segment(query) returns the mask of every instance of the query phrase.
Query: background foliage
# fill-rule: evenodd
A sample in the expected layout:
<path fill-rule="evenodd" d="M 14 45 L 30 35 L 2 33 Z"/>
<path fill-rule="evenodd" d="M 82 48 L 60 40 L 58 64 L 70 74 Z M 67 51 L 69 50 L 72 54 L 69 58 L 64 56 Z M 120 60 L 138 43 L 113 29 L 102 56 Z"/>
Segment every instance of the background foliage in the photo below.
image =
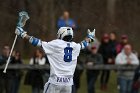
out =
<path fill-rule="evenodd" d="M 97 31 L 97 36 L 99 39 L 103 32 L 108 32 L 115 31 L 118 35 L 123 34 L 128 34 L 130 40 L 134 45 L 135 49 L 140 51 L 139 47 L 140 47 L 139 41 L 140 37 L 139 38 L 140 30 L 139 32 L 140 26 L 140 0 L 1 0 L 0 3 L 0 48 L 5 44 L 9 44 L 11 47 L 14 37 L 14 32 L 18 16 L 18 12 L 22 10 L 29 12 L 30 18 L 30 19 L 27 24 L 25 29 L 31 34 L 44 40 L 47 41 L 54 39 L 55 39 L 57 30 L 56 24 L 57 20 L 61 15 L 64 9 L 70 11 L 71 17 L 75 19 L 78 25 L 78 29 L 75 32 L 75 39 L 77 42 L 81 40 L 82 40 L 86 33 L 86 29 L 95 27 Z M 21 40 L 18 40 L 16 47 L 16 49 L 20 50 L 24 55 L 29 56 L 34 48 L 25 41 Z"/>

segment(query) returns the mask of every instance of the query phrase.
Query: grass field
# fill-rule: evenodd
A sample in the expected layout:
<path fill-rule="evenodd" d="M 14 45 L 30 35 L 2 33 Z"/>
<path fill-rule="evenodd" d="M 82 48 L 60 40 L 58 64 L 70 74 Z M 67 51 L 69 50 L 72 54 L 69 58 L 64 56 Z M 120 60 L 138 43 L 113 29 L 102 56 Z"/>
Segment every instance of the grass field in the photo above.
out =
<path fill-rule="evenodd" d="M 99 77 L 98 80 L 96 83 L 96 93 L 118 93 L 117 86 L 116 86 L 117 84 L 116 80 L 117 82 L 116 77 L 117 77 L 115 72 L 113 71 L 112 70 L 111 74 L 108 86 L 108 90 L 105 92 L 101 91 L 100 88 Z M 87 93 L 87 87 L 86 78 L 85 71 L 82 75 L 81 80 L 81 86 L 79 90 L 78 89 L 78 93 Z M 24 77 L 23 77 L 20 88 L 20 92 L 18 93 L 31 93 L 31 87 L 26 85 L 26 87 L 23 83 L 24 81 Z"/>
<path fill-rule="evenodd" d="M 113 70 L 110 77 L 110 80 L 108 86 L 108 90 L 105 92 L 104 92 L 100 90 L 100 86 L 99 79 L 96 83 L 96 93 L 118 93 L 116 83 L 116 74 Z M 78 93 L 87 93 L 87 89 L 86 76 L 84 72 L 81 78 L 81 86 L 79 90 L 78 89 Z M 18 93 L 31 93 L 31 87 L 23 84 L 24 78 L 25 77 L 23 77 L 20 88 L 20 92 Z"/>

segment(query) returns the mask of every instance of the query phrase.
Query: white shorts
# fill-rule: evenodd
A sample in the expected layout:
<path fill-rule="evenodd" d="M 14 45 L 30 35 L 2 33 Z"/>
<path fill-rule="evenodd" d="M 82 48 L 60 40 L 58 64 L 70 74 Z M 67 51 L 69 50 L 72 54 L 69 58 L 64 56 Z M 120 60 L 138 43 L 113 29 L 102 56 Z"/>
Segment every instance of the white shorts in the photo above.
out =
<path fill-rule="evenodd" d="M 72 89 L 72 86 L 68 86 L 60 85 L 55 85 L 48 82 L 48 83 L 45 84 L 43 93 L 71 93 Z"/>

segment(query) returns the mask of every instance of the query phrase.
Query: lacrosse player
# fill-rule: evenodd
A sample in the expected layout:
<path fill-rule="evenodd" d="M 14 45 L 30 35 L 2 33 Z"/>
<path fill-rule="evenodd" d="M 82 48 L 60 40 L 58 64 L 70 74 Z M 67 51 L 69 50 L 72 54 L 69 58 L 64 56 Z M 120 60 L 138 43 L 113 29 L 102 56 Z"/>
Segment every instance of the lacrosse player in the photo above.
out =
<path fill-rule="evenodd" d="M 48 81 L 45 85 L 44 88 L 44 92 L 42 93 L 71 93 L 73 82 L 73 75 L 76 67 L 77 61 L 77 57 L 79 56 L 80 50 L 86 48 L 89 44 L 90 43 L 94 41 L 95 37 L 95 28 L 93 32 L 89 32 L 91 31 L 89 29 L 88 32 L 87 38 L 80 43 L 76 43 L 72 41 L 73 37 L 73 31 L 71 27 L 61 27 L 58 31 L 57 35 L 57 39 L 53 40 L 49 42 L 42 41 L 39 39 L 32 36 L 27 35 L 27 31 L 26 33 L 21 27 L 17 27 L 15 33 L 15 34 L 24 39 L 28 39 L 30 43 L 34 46 L 37 46 L 42 48 L 47 56 L 50 64 L 50 77 Z"/>

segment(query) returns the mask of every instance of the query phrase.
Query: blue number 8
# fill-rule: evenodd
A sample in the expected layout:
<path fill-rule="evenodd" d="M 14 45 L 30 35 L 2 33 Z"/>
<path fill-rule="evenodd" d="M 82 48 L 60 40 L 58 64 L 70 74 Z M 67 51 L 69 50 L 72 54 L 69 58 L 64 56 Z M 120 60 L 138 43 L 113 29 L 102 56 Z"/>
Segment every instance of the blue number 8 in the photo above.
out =
<path fill-rule="evenodd" d="M 67 62 L 71 62 L 72 60 L 72 52 L 73 48 L 71 47 L 66 47 L 64 50 L 64 54 L 65 52 L 64 57 L 64 61 Z"/>

